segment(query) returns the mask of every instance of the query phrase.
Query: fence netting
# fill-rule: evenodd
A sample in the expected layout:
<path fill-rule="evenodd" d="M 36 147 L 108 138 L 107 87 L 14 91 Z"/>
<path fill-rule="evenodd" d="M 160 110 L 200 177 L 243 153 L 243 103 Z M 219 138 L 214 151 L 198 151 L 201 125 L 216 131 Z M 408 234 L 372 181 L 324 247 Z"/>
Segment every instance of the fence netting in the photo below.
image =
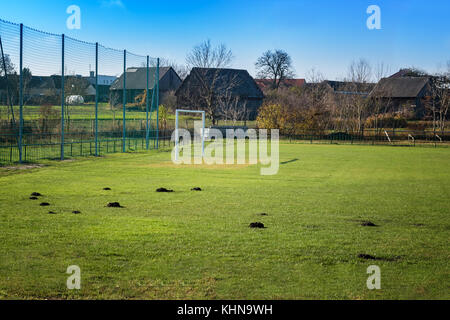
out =
<path fill-rule="evenodd" d="M 20 117 L 19 114 L 19 75 L 20 39 L 18 36 L 20 32 L 20 25 L 10 23 L 6 23 L 0 20 L 0 47 L 1 51 L 0 62 L 0 144 L 0 162 L 12 162 L 19 158 L 18 146 L 19 124 Z"/>
<path fill-rule="evenodd" d="M 23 119 L 21 147 L 22 154 L 21 159 L 24 161 L 33 161 L 42 158 L 55 158 L 60 155 L 61 123 L 61 108 L 55 108 L 56 105 L 61 105 L 61 98 L 59 93 L 59 89 L 61 85 L 61 74 L 62 66 L 61 62 L 62 52 L 62 44 L 61 37 L 57 35 L 42 32 L 23 26 L 23 65 L 22 74 L 23 100 L 22 117 Z"/>
<path fill-rule="evenodd" d="M 29 162 L 45 159 L 64 159 L 77 156 L 98 155 L 114 152 L 124 152 L 157 148 L 159 136 L 157 121 L 159 98 L 159 72 L 158 59 L 131 53 L 124 50 L 111 49 L 100 44 L 81 41 L 67 36 L 48 33 L 33 29 L 22 25 L 0 20 L 0 42 L 2 51 L 0 57 L 0 163 Z"/>

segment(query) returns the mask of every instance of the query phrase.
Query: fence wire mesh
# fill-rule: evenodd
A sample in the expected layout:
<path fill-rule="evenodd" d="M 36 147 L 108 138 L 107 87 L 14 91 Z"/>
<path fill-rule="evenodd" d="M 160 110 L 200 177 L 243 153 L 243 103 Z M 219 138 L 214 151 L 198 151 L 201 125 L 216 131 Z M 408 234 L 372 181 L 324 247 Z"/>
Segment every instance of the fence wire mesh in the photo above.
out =
<path fill-rule="evenodd" d="M 0 42 L 1 46 L 0 65 L 0 163 L 31 162 L 43 159 L 64 159 L 76 156 L 97 155 L 114 152 L 123 152 L 157 148 L 159 135 L 157 121 L 159 98 L 159 72 L 158 59 L 109 48 L 97 43 L 90 43 L 64 36 L 40 31 L 22 25 L 0 20 Z"/>

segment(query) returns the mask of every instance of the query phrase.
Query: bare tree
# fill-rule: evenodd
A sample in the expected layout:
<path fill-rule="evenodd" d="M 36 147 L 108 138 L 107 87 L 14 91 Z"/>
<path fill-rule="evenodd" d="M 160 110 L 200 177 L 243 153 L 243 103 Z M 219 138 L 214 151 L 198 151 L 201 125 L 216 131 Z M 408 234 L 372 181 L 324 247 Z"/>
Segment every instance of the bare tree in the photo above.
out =
<path fill-rule="evenodd" d="M 179 64 L 174 60 L 167 59 L 163 58 L 160 58 L 160 67 L 172 67 L 181 79 L 181 81 L 185 79 L 189 72 L 189 68 L 185 65 Z M 152 67 L 156 67 L 156 60 L 152 60 L 149 65 Z"/>
<path fill-rule="evenodd" d="M 15 73 L 15 67 L 13 63 L 11 62 L 10 57 L 8 54 L 2 54 L 4 55 L 0 56 L 1 61 L 0 62 L 0 76 L 4 76 L 5 70 L 5 66 L 6 68 L 7 74 L 11 74 Z"/>
<path fill-rule="evenodd" d="M 343 130 L 347 132 L 364 132 L 364 123 L 367 117 L 367 100 L 365 95 L 361 93 L 361 84 L 352 82 L 346 82 L 341 90 L 350 94 L 335 94 L 334 123 L 336 130 Z"/>
<path fill-rule="evenodd" d="M 233 59 L 233 55 L 231 50 L 227 48 L 225 44 L 220 44 L 214 48 L 209 39 L 202 43 L 195 46 L 188 54 L 186 58 L 186 64 L 191 68 L 195 67 L 206 68 L 222 68 L 229 67 Z"/>
<path fill-rule="evenodd" d="M 382 62 L 377 64 L 375 69 L 374 72 L 375 81 L 377 82 L 383 78 L 387 77 L 392 71 L 391 67 L 388 65 L 384 64 L 384 62 Z"/>
<path fill-rule="evenodd" d="M 372 77 L 372 69 L 370 63 L 366 60 L 362 58 L 361 57 L 358 61 L 354 61 L 350 64 L 348 72 L 349 78 L 352 82 L 363 83 L 369 83 Z"/>
<path fill-rule="evenodd" d="M 444 74 L 439 74 L 430 78 L 430 90 L 431 94 L 430 101 L 426 104 L 430 110 L 432 114 L 433 122 L 433 130 L 435 134 L 438 129 L 442 132 L 445 130 L 446 122 L 448 116 L 448 112 L 450 107 L 450 77 Z"/>
<path fill-rule="evenodd" d="M 191 78 L 180 93 L 177 98 L 183 101 L 183 104 L 192 108 L 204 110 L 209 118 L 211 119 L 214 125 L 221 115 L 220 105 L 231 101 L 231 97 L 235 97 L 239 95 L 234 91 L 243 83 L 237 73 L 227 73 L 222 71 L 224 69 L 193 68 L 189 76 Z"/>
<path fill-rule="evenodd" d="M 288 53 L 282 50 L 276 50 L 273 51 L 269 50 L 263 53 L 262 57 L 259 57 L 255 65 L 258 71 L 258 76 L 261 78 L 265 78 L 272 79 L 272 89 L 278 89 L 282 80 L 295 76 L 292 65 L 292 60 Z"/>
<path fill-rule="evenodd" d="M 306 77 L 307 83 L 319 83 L 323 81 L 324 79 L 324 77 L 322 73 L 314 68 L 312 68 L 307 72 Z"/>
<path fill-rule="evenodd" d="M 246 105 L 246 101 L 241 101 L 241 97 L 233 95 L 232 92 L 228 91 L 217 99 L 218 107 L 218 111 L 221 116 L 224 120 L 231 120 L 234 124 L 240 120 L 247 120 L 248 115 L 248 111 Z"/>
<path fill-rule="evenodd" d="M 392 91 L 388 88 L 384 87 L 378 87 L 378 84 L 371 94 L 367 102 L 368 112 L 373 116 L 374 120 L 372 123 L 377 135 L 381 132 L 382 126 L 382 122 L 380 125 L 380 120 L 383 120 L 388 112 L 391 108 Z"/>

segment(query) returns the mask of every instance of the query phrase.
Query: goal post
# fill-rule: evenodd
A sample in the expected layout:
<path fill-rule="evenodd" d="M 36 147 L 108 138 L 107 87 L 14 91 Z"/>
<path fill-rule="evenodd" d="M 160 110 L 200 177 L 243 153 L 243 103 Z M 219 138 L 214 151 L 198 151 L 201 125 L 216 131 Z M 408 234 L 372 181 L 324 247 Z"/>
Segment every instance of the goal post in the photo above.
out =
<path fill-rule="evenodd" d="M 178 155 L 179 137 L 180 139 L 179 132 L 179 114 L 182 113 L 200 113 L 202 116 L 202 125 L 200 134 L 201 136 L 201 150 L 202 158 L 204 157 L 205 137 L 205 111 L 199 110 L 194 110 L 176 109 L 175 116 L 176 116 L 175 121 L 175 159 L 178 160 Z"/>

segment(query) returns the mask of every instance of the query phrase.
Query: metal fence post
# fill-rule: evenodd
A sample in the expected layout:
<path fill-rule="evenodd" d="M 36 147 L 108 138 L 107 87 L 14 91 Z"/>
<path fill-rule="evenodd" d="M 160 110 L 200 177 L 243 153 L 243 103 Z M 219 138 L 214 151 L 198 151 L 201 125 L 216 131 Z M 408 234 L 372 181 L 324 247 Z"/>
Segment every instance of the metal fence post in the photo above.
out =
<path fill-rule="evenodd" d="M 95 84 L 96 93 L 95 96 L 95 156 L 99 156 L 98 147 L 98 42 L 96 43 L 95 62 L 95 71 L 96 69 Z"/>
<path fill-rule="evenodd" d="M 157 58 L 156 77 L 155 75 L 156 85 L 156 98 L 157 116 L 157 131 L 156 136 L 157 134 L 156 145 L 156 149 L 159 149 L 159 66 L 160 62 L 159 58 Z"/>
<path fill-rule="evenodd" d="M 123 73 L 124 77 L 123 78 L 123 125 L 122 152 L 126 152 L 126 123 L 125 119 L 126 115 L 126 50 L 124 50 L 124 56 L 123 69 L 124 67 Z"/>
<path fill-rule="evenodd" d="M 19 83 L 19 138 L 18 142 L 19 156 L 19 163 L 22 163 L 22 153 L 23 119 L 23 24 L 20 24 L 20 50 L 19 54 L 20 54 L 19 62 L 20 66 L 19 65 L 20 70 Z"/>
<path fill-rule="evenodd" d="M 149 56 L 147 56 L 147 61 L 146 84 L 146 148 L 148 151 L 149 147 Z"/>
<path fill-rule="evenodd" d="M 152 113 L 154 109 L 155 99 L 155 95 L 156 81 L 156 77 L 155 79 L 152 90 L 152 97 L 150 109 L 149 126 L 149 133 L 151 133 L 151 121 Z M 155 149 L 155 142 L 156 136 L 152 134 L 153 146 Z"/>
<path fill-rule="evenodd" d="M 60 156 L 61 160 L 64 160 L 64 126 L 65 126 L 64 122 L 65 92 L 65 78 L 64 80 L 65 74 L 64 70 L 65 68 L 65 36 L 66 35 L 62 34 L 62 53 L 61 84 L 61 143 Z"/>

